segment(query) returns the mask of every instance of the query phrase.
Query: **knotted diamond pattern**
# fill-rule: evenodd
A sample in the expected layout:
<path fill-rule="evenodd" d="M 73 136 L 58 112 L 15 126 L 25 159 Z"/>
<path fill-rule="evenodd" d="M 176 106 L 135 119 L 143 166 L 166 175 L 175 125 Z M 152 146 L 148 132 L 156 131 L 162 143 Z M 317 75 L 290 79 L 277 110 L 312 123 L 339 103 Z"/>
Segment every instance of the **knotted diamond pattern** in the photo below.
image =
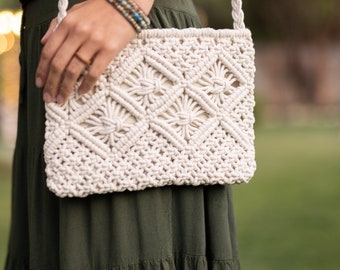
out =
<path fill-rule="evenodd" d="M 174 38 L 163 39 L 159 30 L 150 30 L 147 37 L 142 35 L 131 43 L 109 66 L 92 92 L 78 97 L 75 93 L 65 105 L 46 104 L 46 132 L 45 153 L 47 180 L 48 187 L 59 196 L 76 196 L 83 197 L 93 193 L 103 193 L 115 191 L 134 190 L 171 185 L 230 184 L 248 182 L 253 175 L 256 167 L 255 160 L 253 124 L 254 124 L 254 51 L 250 32 L 246 29 L 217 32 L 213 30 L 188 29 L 179 31 L 175 29 L 167 29 L 167 35 Z"/>

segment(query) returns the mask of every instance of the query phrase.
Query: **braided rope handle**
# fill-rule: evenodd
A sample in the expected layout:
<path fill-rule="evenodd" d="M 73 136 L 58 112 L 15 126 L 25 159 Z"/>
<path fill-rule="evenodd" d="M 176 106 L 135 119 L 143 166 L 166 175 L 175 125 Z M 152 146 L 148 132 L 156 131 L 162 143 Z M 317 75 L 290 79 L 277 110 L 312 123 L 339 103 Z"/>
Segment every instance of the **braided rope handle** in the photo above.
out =
<path fill-rule="evenodd" d="M 238 30 L 239 29 L 245 29 L 244 18 L 244 13 L 242 7 L 242 0 L 232 0 L 231 5 L 232 3 L 232 13 L 233 23 L 234 29 Z"/>
<path fill-rule="evenodd" d="M 55 28 L 56 29 L 59 24 L 60 24 L 63 19 L 67 14 L 68 2 L 68 0 L 59 0 L 58 3 L 58 9 L 59 11 L 57 17 L 57 24 Z"/>
<path fill-rule="evenodd" d="M 232 8 L 232 10 L 233 26 L 235 30 L 244 29 L 245 29 L 244 18 L 244 14 L 242 8 L 242 0 L 231 0 Z M 59 0 L 58 2 L 58 6 L 59 12 L 57 18 L 57 27 L 59 24 L 66 15 L 67 13 L 68 4 L 69 0 Z"/>

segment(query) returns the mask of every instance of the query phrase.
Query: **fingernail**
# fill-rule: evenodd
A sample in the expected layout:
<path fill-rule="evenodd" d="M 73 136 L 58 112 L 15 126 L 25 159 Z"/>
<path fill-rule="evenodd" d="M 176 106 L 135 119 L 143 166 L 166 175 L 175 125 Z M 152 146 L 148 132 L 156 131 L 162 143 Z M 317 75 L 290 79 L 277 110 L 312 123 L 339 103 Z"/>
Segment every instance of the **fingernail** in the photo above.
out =
<path fill-rule="evenodd" d="M 41 45 L 42 43 L 44 45 L 46 41 L 46 34 L 42 37 L 41 41 Z"/>
<path fill-rule="evenodd" d="M 37 77 L 36 80 L 36 86 L 39 88 L 43 87 L 43 80 L 39 77 Z"/>
<path fill-rule="evenodd" d="M 63 104 L 64 103 L 64 99 L 62 95 L 59 94 L 57 97 L 57 100 L 56 100 L 58 104 Z"/>
<path fill-rule="evenodd" d="M 47 103 L 49 103 L 53 101 L 53 100 L 50 94 L 48 93 L 44 93 L 43 96 L 43 100 Z"/>

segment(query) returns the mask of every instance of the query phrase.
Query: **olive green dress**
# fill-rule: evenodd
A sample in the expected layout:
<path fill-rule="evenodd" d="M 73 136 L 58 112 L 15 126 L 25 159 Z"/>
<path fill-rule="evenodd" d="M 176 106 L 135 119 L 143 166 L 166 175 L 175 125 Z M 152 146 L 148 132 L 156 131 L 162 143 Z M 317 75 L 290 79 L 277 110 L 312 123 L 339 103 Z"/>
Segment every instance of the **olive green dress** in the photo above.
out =
<path fill-rule="evenodd" d="M 46 188 L 43 155 L 44 131 L 44 106 L 41 89 L 35 87 L 35 73 L 41 49 L 40 39 L 46 31 L 50 20 L 57 14 L 57 0 L 28 0 L 24 6 L 21 42 L 22 49 L 20 57 L 21 77 L 19 108 L 18 133 L 13 166 L 12 213 L 11 228 L 6 266 L 5 270 L 141 270 L 170 270 L 174 269 L 189 270 L 240 270 L 237 251 L 234 216 L 230 186 L 170 186 L 162 188 L 150 188 L 144 191 L 115 193 L 103 195 L 93 195 L 86 198 L 58 198 Z M 153 27 L 201 27 L 192 0 L 156 0 L 150 15 Z M 72 0 L 71 5 L 82 0 Z"/>

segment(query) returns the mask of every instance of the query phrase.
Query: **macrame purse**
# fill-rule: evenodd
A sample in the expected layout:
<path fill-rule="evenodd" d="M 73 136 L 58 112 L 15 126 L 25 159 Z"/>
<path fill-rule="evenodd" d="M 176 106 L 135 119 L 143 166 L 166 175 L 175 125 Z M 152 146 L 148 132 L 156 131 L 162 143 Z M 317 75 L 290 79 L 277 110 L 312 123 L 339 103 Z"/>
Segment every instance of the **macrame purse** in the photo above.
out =
<path fill-rule="evenodd" d="M 230 184 L 248 182 L 252 177 L 256 168 L 254 144 L 254 79 L 255 69 L 253 44 L 250 31 L 245 28 L 241 0 L 232 0 L 232 15 L 234 22 L 234 29 L 215 30 L 210 28 L 194 29 L 152 29 L 143 31 L 114 59 L 100 78 L 93 92 L 77 97 L 74 93 L 64 106 L 53 103 L 46 104 L 46 126 L 44 151 L 46 164 L 47 184 L 50 190 L 60 197 L 84 197 L 91 194 L 130 190 L 140 190 L 150 187 L 159 187 L 167 185 L 187 185 Z M 67 3 L 60 3 L 66 1 L 59 0 L 59 9 L 61 13 L 66 11 Z"/>

